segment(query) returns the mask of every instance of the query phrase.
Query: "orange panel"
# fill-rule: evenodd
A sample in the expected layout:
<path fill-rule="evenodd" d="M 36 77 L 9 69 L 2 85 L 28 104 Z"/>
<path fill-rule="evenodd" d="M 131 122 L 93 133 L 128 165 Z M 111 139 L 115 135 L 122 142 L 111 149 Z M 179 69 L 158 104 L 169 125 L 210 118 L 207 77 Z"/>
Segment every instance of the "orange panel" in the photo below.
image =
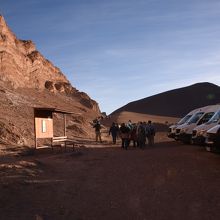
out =
<path fill-rule="evenodd" d="M 53 119 L 49 118 L 35 118 L 35 126 L 36 138 L 52 138 L 53 136 Z"/>

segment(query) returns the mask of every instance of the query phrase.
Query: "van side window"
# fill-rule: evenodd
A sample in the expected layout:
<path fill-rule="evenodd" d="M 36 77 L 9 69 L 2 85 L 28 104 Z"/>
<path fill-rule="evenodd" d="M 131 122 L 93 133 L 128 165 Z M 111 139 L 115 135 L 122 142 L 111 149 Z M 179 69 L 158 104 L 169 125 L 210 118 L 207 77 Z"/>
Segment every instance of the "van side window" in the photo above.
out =
<path fill-rule="evenodd" d="M 197 122 L 204 113 L 205 112 L 199 112 L 195 114 L 190 118 L 190 119 L 188 123 L 190 124 L 193 123 L 197 123 Z"/>
<path fill-rule="evenodd" d="M 210 123 L 215 123 L 219 121 L 220 117 L 220 111 L 216 112 L 210 120 Z"/>
<path fill-rule="evenodd" d="M 208 113 L 207 113 L 202 117 L 198 123 L 198 125 L 204 124 L 205 123 L 209 121 L 210 119 L 214 114 L 214 112 L 210 112 Z"/>

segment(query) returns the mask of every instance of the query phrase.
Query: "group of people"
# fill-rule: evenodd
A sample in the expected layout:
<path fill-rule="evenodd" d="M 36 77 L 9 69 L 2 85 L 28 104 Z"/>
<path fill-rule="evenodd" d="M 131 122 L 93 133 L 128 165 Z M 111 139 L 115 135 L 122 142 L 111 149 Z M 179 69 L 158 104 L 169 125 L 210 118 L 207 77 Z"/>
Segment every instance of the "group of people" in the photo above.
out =
<path fill-rule="evenodd" d="M 109 135 L 113 136 L 112 137 L 113 144 L 117 143 L 116 142 L 117 137 L 121 137 L 121 147 L 127 150 L 127 149 L 132 141 L 133 143 L 133 147 L 145 148 L 147 141 L 149 146 L 153 146 L 154 143 L 155 129 L 151 121 L 149 119 L 148 123 L 144 122 L 133 123 L 129 120 L 127 124 L 123 123 L 119 126 L 118 124 L 113 122 L 112 125 L 109 130 Z"/>
<path fill-rule="evenodd" d="M 123 149 L 127 149 L 132 142 L 134 148 L 135 147 L 144 148 L 148 142 L 149 147 L 154 145 L 155 128 L 150 120 L 147 123 L 145 122 L 132 123 L 130 119 L 127 123 L 123 123 L 120 125 L 116 124 L 118 123 L 113 122 L 108 132 L 112 137 L 112 140 L 113 144 L 117 144 L 116 143 L 117 138 L 121 138 L 121 146 Z M 94 123 L 93 127 L 95 130 L 96 138 L 96 142 L 100 141 L 101 142 L 102 142 L 101 131 L 102 126 L 101 125 L 100 120 L 95 120 Z"/>

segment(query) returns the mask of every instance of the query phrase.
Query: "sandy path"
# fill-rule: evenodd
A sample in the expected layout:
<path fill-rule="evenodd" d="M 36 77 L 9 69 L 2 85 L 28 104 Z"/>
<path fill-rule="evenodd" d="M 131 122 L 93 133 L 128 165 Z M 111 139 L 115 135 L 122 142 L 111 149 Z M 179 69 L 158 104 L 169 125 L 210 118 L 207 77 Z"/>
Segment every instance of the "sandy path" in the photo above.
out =
<path fill-rule="evenodd" d="M 219 188 L 220 182 L 220 155 L 210 154 L 200 147 L 179 145 L 174 142 L 157 143 L 154 147 L 143 150 L 130 148 L 127 152 L 118 147 L 110 148 L 86 149 L 80 149 L 78 153 L 67 152 L 69 153 L 41 154 L 34 157 L 18 157 L 15 163 L 26 164 L 19 172 L 15 169 L 1 169 L 0 201 L 1 219 L 14 219 L 18 220 L 43 219 L 55 220 L 88 219 L 182 219 L 220 219 L 220 192 Z M 2 161 L 1 165 L 11 164 L 11 159 Z M 12 182 L 11 178 L 10 172 L 14 174 Z M 31 162 L 36 165 L 31 166 Z"/>

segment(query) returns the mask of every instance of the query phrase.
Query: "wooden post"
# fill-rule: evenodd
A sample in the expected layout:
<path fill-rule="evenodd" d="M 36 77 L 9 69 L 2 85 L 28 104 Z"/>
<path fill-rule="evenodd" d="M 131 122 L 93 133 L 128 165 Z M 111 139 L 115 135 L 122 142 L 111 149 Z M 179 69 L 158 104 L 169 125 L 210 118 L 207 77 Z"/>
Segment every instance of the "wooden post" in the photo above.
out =
<path fill-rule="evenodd" d="M 35 119 L 36 115 L 35 114 L 35 109 L 34 111 L 34 128 L 35 142 L 35 149 L 37 149 L 37 142 L 36 129 L 36 123 Z"/>
<path fill-rule="evenodd" d="M 64 136 L 66 136 L 66 114 L 64 114 Z"/>

